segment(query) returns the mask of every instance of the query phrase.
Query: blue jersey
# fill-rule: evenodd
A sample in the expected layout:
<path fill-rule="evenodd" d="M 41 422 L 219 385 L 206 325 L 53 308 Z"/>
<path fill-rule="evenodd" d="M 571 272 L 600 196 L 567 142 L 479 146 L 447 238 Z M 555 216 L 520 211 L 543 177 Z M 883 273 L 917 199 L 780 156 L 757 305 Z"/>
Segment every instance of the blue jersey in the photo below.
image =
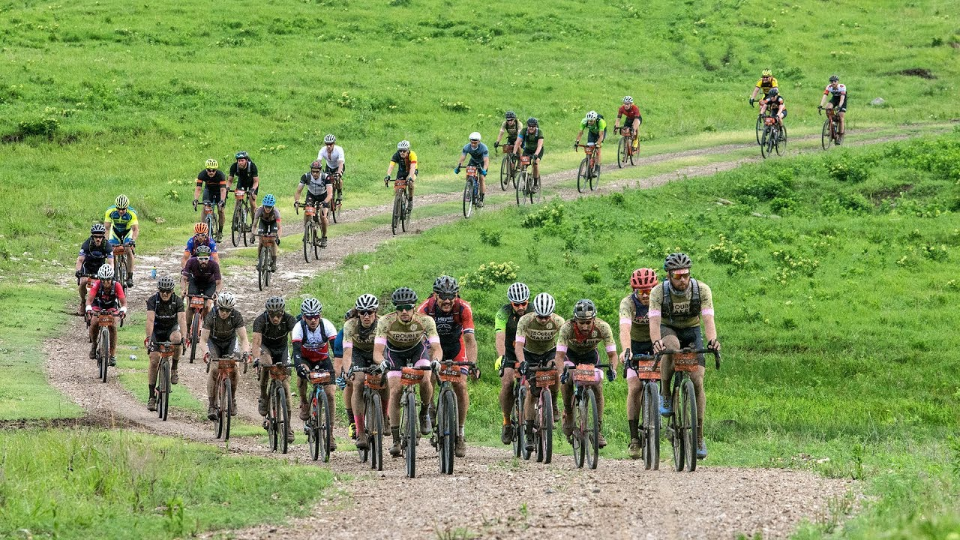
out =
<path fill-rule="evenodd" d="M 195 255 L 195 251 L 196 247 L 199 247 L 196 240 L 196 236 L 192 236 L 188 241 L 184 250 L 190 252 L 191 255 Z M 216 242 L 212 237 L 208 237 L 208 240 L 206 244 L 210 247 L 211 253 L 217 252 Z"/>
<path fill-rule="evenodd" d="M 489 155 L 488 147 L 484 143 L 479 143 L 475 149 L 469 143 L 464 146 L 462 151 L 464 155 L 469 155 L 471 159 L 471 163 L 478 163 L 482 164 L 483 158 Z"/>
<path fill-rule="evenodd" d="M 335 339 L 333 351 L 334 351 L 334 357 L 338 358 L 342 358 L 344 353 L 343 350 L 343 340 L 344 332 L 342 328 L 338 333 Z"/>

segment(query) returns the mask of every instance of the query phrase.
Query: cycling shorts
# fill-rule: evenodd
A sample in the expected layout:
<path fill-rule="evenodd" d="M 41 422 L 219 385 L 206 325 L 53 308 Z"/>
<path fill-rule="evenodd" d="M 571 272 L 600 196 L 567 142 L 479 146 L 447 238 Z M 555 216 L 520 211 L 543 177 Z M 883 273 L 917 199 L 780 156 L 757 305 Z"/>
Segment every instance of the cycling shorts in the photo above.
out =
<path fill-rule="evenodd" d="M 668 336 L 675 336 L 678 340 L 681 348 L 690 347 L 698 349 L 703 349 L 703 343 L 701 331 L 699 326 L 688 328 L 675 329 L 667 326 L 661 325 L 661 340 Z M 705 359 L 703 354 L 698 354 L 698 362 L 700 366 L 705 366 Z"/>
<path fill-rule="evenodd" d="M 215 296 L 216 292 L 216 281 L 206 284 L 199 284 L 192 280 L 188 284 L 188 296 L 196 296 L 203 295 L 211 298 Z"/>
<path fill-rule="evenodd" d="M 202 197 L 201 201 L 204 202 L 209 201 L 215 204 L 221 202 L 220 191 L 219 187 L 215 189 L 211 192 L 209 188 L 205 186 L 202 193 Z"/>
<path fill-rule="evenodd" d="M 836 96 L 831 98 L 831 102 L 833 105 L 835 110 L 839 112 L 846 112 L 849 102 L 849 98 L 845 99 L 843 104 L 844 105 L 840 106 L 840 97 Z"/>
<path fill-rule="evenodd" d="M 384 352 L 385 360 L 390 362 L 391 367 L 388 373 L 388 378 L 399 378 L 401 375 L 401 367 L 412 365 L 416 367 L 426 367 L 430 365 L 428 355 L 429 349 L 422 343 L 408 349 L 398 350 L 386 347 Z"/>
<path fill-rule="evenodd" d="M 595 143 L 599 141 L 600 132 L 594 133 L 590 131 L 588 131 L 588 144 L 591 143 Z M 604 129 L 603 131 L 604 137 L 606 134 L 606 129 Z"/>
<path fill-rule="evenodd" d="M 128 229 L 122 232 L 117 231 L 115 227 L 111 229 L 110 237 L 108 240 L 111 245 L 116 246 L 132 240 L 132 229 Z"/>

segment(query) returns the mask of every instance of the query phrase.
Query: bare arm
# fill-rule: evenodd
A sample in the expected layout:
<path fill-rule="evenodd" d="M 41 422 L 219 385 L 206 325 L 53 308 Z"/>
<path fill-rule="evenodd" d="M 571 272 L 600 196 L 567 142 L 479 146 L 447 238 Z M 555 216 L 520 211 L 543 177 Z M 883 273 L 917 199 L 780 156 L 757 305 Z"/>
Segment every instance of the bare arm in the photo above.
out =
<path fill-rule="evenodd" d="M 239 338 L 241 346 L 242 346 L 245 352 L 250 352 L 250 347 L 249 345 L 247 331 L 245 327 L 242 327 L 237 330 L 237 334 Z"/>
<path fill-rule="evenodd" d="M 466 361 L 476 363 L 478 354 L 477 342 L 473 333 L 464 334 L 464 338 Z"/>
<path fill-rule="evenodd" d="M 651 342 L 656 342 L 661 340 L 661 331 L 660 329 L 662 316 L 649 316 L 649 328 L 650 332 Z"/>
<path fill-rule="evenodd" d="M 153 335 L 155 319 L 155 311 L 147 311 L 145 328 L 146 332 L 146 338 L 149 339 Z"/>
<path fill-rule="evenodd" d="M 261 351 L 262 337 L 262 333 L 258 332 L 253 332 L 253 338 L 252 351 L 254 351 L 254 356 L 259 359 L 259 356 Z"/>
<path fill-rule="evenodd" d="M 506 348 L 505 343 L 505 331 L 498 331 L 495 335 L 495 346 L 496 352 L 498 356 L 504 356 Z"/>

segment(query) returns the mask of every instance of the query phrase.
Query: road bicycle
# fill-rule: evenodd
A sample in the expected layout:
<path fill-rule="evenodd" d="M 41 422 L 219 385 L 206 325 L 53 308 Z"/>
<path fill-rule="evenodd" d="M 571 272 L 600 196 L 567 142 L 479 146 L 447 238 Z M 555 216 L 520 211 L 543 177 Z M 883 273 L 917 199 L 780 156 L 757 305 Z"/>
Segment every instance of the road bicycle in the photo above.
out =
<path fill-rule="evenodd" d="M 381 394 L 386 388 L 385 377 L 379 366 L 373 366 L 362 368 L 352 367 L 347 377 L 352 378 L 358 373 L 364 376 L 363 400 L 364 404 L 364 431 L 367 436 L 367 448 L 358 450 L 361 463 L 370 460 L 371 469 L 381 471 L 383 470 L 384 409 Z"/>
<path fill-rule="evenodd" d="M 308 380 L 312 385 L 310 396 L 310 415 L 305 425 L 304 430 L 307 435 L 311 458 L 315 461 L 319 459 L 324 462 L 329 462 L 330 456 L 331 441 L 333 441 L 333 404 L 328 399 L 325 387 L 334 383 L 332 371 L 324 370 L 313 370 L 308 373 Z"/>
<path fill-rule="evenodd" d="M 189 363 L 193 363 L 195 358 L 203 322 L 206 301 L 212 299 L 212 297 L 200 294 L 202 295 L 189 295 L 188 308 L 188 312 L 190 319 L 190 329 L 184 344 L 184 353 L 189 347 Z"/>
<path fill-rule="evenodd" d="M 436 423 L 433 433 L 432 440 L 437 448 L 441 474 L 453 475 L 456 442 L 459 431 L 459 419 L 457 399 L 453 387 L 453 382 L 463 382 L 465 378 L 462 367 L 468 368 L 468 372 L 472 372 L 477 368 L 475 363 L 450 360 L 442 360 L 439 364 L 436 374 L 440 382 L 435 408 L 437 412 Z"/>
<path fill-rule="evenodd" d="M 302 239 L 304 258 L 308 264 L 310 261 L 311 251 L 315 260 L 319 260 L 320 244 L 319 230 L 320 226 L 316 205 L 310 201 L 306 203 L 295 203 L 295 208 L 299 216 L 299 208 L 304 208 L 306 218 L 304 226 L 304 231 Z"/>
<path fill-rule="evenodd" d="M 254 363 L 259 381 L 261 374 L 261 370 L 267 370 L 269 378 L 266 391 L 268 410 L 262 425 L 267 432 L 271 451 L 279 451 L 285 455 L 288 450 L 288 444 L 287 433 L 292 433 L 290 418 L 290 409 L 285 388 L 283 383 L 290 378 L 289 369 L 292 364 L 286 363 L 264 365 L 257 359 Z"/>
<path fill-rule="evenodd" d="M 272 273 L 275 266 L 275 259 L 271 249 L 278 240 L 276 233 L 272 232 L 265 232 L 258 235 L 260 239 L 260 244 L 258 250 L 258 261 L 257 265 L 258 277 L 258 286 L 260 291 L 269 286 Z"/>
<path fill-rule="evenodd" d="M 158 417 L 163 421 L 167 421 L 168 415 L 170 394 L 172 389 L 171 380 L 172 359 L 175 351 L 175 347 L 180 347 L 181 343 L 166 342 L 152 342 L 151 346 L 148 350 L 148 355 L 153 351 L 158 351 L 160 354 L 156 377 L 156 384 L 154 388 L 154 392 L 156 399 Z"/>
<path fill-rule="evenodd" d="M 691 472 L 695 471 L 697 463 L 696 453 L 698 441 L 697 437 L 698 415 L 694 384 L 687 374 L 696 370 L 699 366 L 699 354 L 710 353 L 714 355 L 716 360 L 716 369 L 720 368 L 721 357 L 717 350 L 684 348 L 679 350 L 666 350 L 656 355 L 653 368 L 657 369 L 663 355 L 672 355 L 674 370 L 671 392 L 672 413 L 668 417 L 668 422 L 665 429 L 667 438 L 671 441 L 675 470 L 679 472 L 685 469 Z"/>
<path fill-rule="evenodd" d="M 116 309 L 111 308 L 97 311 L 93 313 L 92 318 L 88 320 L 88 324 L 95 324 L 99 327 L 95 353 L 98 369 L 98 378 L 105 383 L 107 382 L 108 367 L 110 362 L 110 328 L 115 326 L 119 317 L 119 324 L 122 328 L 124 318 L 123 314 Z"/>
<path fill-rule="evenodd" d="M 760 143 L 761 154 L 765 158 L 770 157 L 775 152 L 779 155 L 786 151 L 787 139 L 787 132 L 786 128 L 782 123 L 778 122 L 776 115 L 767 115 L 763 116 L 764 128 Z"/>
<path fill-rule="evenodd" d="M 514 189 L 517 187 L 517 173 L 519 162 L 519 158 L 518 154 L 513 152 L 513 145 L 506 145 L 502 147 L 504 155 L 501 162 L 500 171 L 500 183 L 502 191 L 505 191 L 512 181 Z"/>
<path fill-rule="evenodd" d="M 222 242 L 222 235 L 219 228 L 218 212 L 214 211 L 215 202 L 207 200 L 202 201 L 203 209 L 201 220 L 201 222 L 207 224 L 210 237 L 213 237 L 217 243 Z M 199 206 L 195 200 L 194 205 L 195 212 Z"/>
<path fill-rule="evenodd" d="M 660 434 L 661 422 L 659 412 L 659 382 L 661 378 L 659 370 L 655 368 L 655 357 L 651 355 L 639 354 L 631 354 L 628 348 L 626 356 L 629 360 L 625 363 L 624 372 L 624 378 L 626 378 L 626 369 L 633 369 L 637 374 L 641 382 L 641 401 L 640 405 L 642 426 L 640 434 L 642 447 L 642 453 L 645 469 L 659 470 L 660 444 Z"/>
<path fill-rule="evenodd" d="M 600 419 L 598 409 L 596 393 L 602 383 L 602 368 L 609 367 L 609 364 L 598 363 L 596 364 L 578 364 L 571 371 L 568 366 L 564 372 L 572 372 L 574 387 L 572 400 L 573 416 L 573 429 L 569 439 L 573 448 L 573 455 L 577 468 L 581 468 L 586 464 L 591 469 L 597 469 L 599 449 Z"/>
<path fill-rule="evenodd" d="M 463 195 L 463 214 L 465 218 L 469 218 L 474 208 L 479 208 L 480 197 L 479 188 L 479 177 L 477 167 L 468 165 L 466 168 L 466 174 L 465 185 Z"/>
<path fill-rule="evenodd" d="M 405 233 L 410 226 L 410 215 L 411 211 L 409 207 L 410 203 L 407 191 L 407 183 L 408 179 L 404 178 L 393 179 L 394 183 L 395 195 L 394 199 L 391 225 L 393 234 L 396 235 L 399 226 Z"/>
<path fill-rule="evenodd" d="M 329 173 L 330 182 L 333 190 L 332 200 L 330 206 L 330 212 L 333 222 L 337 224 L 340 214 L 341 216 L 342 200 L 342 175 L 337 173 Z"/>
<path fill-rule="evenodd" d="M 431 371 L 432 367 L 403 366 L 401 370 L 401 378 L 402 391 L 400 395 L 400 419 L 401 453 L 405 457 L 406 473 L 409 478 L 415 478 L 416 472 L 416 449 L 420 435 L 417 406 L 417 388 L 422 381 L 425 373 Z"/>
<path fill-rule="evenodd" d="M 248 193 L 246 189 L 238 188 L 235 190 L 227 190 L 235 192 L 235 209 L 231 224 L 231 240 L 234 247 L 237 247 L 241 240 L 244 246 L 248 246 L 247 233 L 251 231 L 252 223 L 252 217 L 248 205 L 247 199 L 253 196 L 252 192 Z"/>
<path fill-rule="evenodd" d="M 215 386 L 216 391 L 214 405 L 216 412 L 215 434 L 217 439 L 229 440 L 230 435 L 231 419 L 237 412 L 233 410 L 235 398 L 235 390 L 232 385 L 230 376 L 236 369 L 237 360 L 236 355 L 230 354 L 221 357 L 216 360 L 218 368 Z M 209 358 L 209 353 L 206 353 L 204 360 L 206 364 L 206 372 L 209 373 L 213 360 Z M 240 360 L 243 364 L 243 374 L 247 373 L 247 356 L 245 352 Z"/>
<path fill-rule="evenodd" d="M 558 372 L 554 362 L 550 361 L 546 366 L 521 364 L 522 380 L 526 392 L 530 392 L 529 397 L 524 395 L 522 400 L 535 399 L 534 408 L 534 423 L 532 433 L 528 435 L 524 433 L 520 442 L 524 459 L 530 459 L 531 451 L 527 448 L 532 447 L 536 454 L 536 461 L 548 464 L 552 461 L 553 444 L 554 414 L 552 393 L 550 387 L 556 384 Z M 518 413 L 518 420 L 525 418 L 523 411 L 524 404 L 521 404 Z M 532 441 L 525 441 L 527 436 L 532 436 Z M 533 387 L 529 385 L 533 380 Z M 519 431 L 523 431 L 522 426 Z"/>
<path fill-rule="evenodd" d="M 630 165 L 634 165 L 634 154 L 638 151 L 634 146 L 635 137 L 633 133 L 633 128 L 629 126 L 621 126 L 620 131 L 621 136 L 618 145 L 618 167 L 621 168 L 629 161 Z"/>
<path fill-rule="evenodd" d="M 130 250 L 131 255 L 136 244 L 132 240 L 120 245 L 113 246 L 114 262 L 114 274 L 115 278 L 122 286 L 126 288 L 131 286 L 132 279 L 132 275 L 129 269 L 129 264 L 127 251 Z"/>
<path fill-rule="evenodd" d="M 826 118 L 824 122 L 822 130 L 821 143 L 823 150 L 827 150 L 834 145 L 841 145 L 843 136 L 840 132 L 840 119 L 839 114 L 834 108 L 827 109 Z M 818 113 L 823 115 L 824 107 L 818 107 Z"/>
<path fill-rule="evenodd" d="M 541 187 L 538 180 L 529 172 L 529 168 L 532 162 L 532 156 L 524 154 L 520 158 L 519 170 L 516 174 L 516 196 L 518 206 L 522 205 L 529 201 L 530 204 L 542 202 L 542 198 Z"/>
<path fill-rule="evenodd" d="M 599 149 L 594 142 L 586 145 L 576 144 L 575 148 L 583 148 L 586 155 L 579 165 L 577 179 L 577 186 L 578 192 L 583 193 L 588 186 L 591 191 L 595 190 L 599 184 L 599 178 L 601 170 L 600 166 Z"/>

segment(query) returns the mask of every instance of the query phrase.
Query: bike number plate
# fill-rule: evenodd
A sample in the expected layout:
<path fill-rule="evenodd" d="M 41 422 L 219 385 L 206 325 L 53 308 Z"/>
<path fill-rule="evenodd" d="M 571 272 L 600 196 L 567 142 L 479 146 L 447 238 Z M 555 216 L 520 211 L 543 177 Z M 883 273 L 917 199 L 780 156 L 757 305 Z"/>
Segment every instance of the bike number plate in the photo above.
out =
<path fill-rule="evenodd" d="M 521 164 L 525 166 L 526 166 L 530 165 L 531 161 L 531 157 L 527 155 L 523 155 L 521 158 Z"/>
<path fill-rule="evenodd" d="M 239 200 L 243 199 L 245 195 L 245 190 L 241 190 L 237 189 L 239 190 L 235 190 L 235 198 Z"/>
<path fill-rule="evenodd" d="M 401 373 L 401 383 L 405 386 L 415 385 L 421 383 L 424 377 L 423 371 L 407 366 L 402 368 Z"/>
<path fill-rule="evenodd" d="M 406 179 L 397 179 L 395 182 L 395 188 L 398 189 L 402 189 L 406 187 L 407 181 Z"/>
<path fill-rule="evenodd" d="M 573 374 L 573 378 L 576 383 L 583 386 L 599 384 L 599 379 L 595 366 L 588 364 L 581 364 L 576 367 Z"/>
<path fill-rule="evenodd" d="M 365 375 L 365 380 L 364 382 L 365 386 L 373 390 L 382 390 L 385 386 L 383 380 L 383 375 L 379 374 L 369 373 Z"/>
<path fill-rule="evenodd" d="M 450 382 L 460 382 L 463 378 L 463 374 L 458 367 L 454 366 L 450 366 L 441 368 L 438 375 L 441 381 Z"/>
<path fill-rule="evenodd" d="M 110 327 L 114 326 L 114 316 L 107 314 L 99 314 L 98 317 L 98 322 L 99 326 Z"/>
<path fill-rule="evenodd" d="M 315 206 L 309 205 L 304 207 L 304 211 L 305 209 L 305 215 L 308 217 L 312 217 L 316 215 L 316 213 Z"/>
<path fill-rule="evenodd" d="M 468 166 L 466 169 L 468 177 L 469 176 L 476 176 L 477 174 L 477 168 L 474 166 Z"/>
<path fill-rule="evenodd" d="M 635 370 L 637 373 L 639 378 L 645 380 L 658 380 L 661 378 L 659 370 L 654 371 L 653 368 L 655 362 L 652 360 L 647 361 L 636 361 Z"/>
<path fill-rule="evenodd" d="M 537 372 L 536 377 L 536 386 L 542 388 L 551 386 L 556 383 L 557 377 L 557 370 L 552 370 L 548 371 L 543 371 Z"/>
<path fill-rule="evenodd" d="M 321 372 L 310 372 L 308 377 L 310 382 L 315 385 L 322 384 L 329 384 L 331 380 L 331 374 L 325 370 Z M 286 378 L 286 374 L 284 369 L 284 378 Z"/>
<path fill-rule="evenodd" d="M 675 371 L 693 372 L 699 367 L 699 361 L 697 353 L 674 353 L 672 356 Z"/>
<path fill-rule="evenodd" d="M 201 310 L 204 306 L 205 302 L 204 298 L 200 297 L 190 297 L 190 308 L 197 311 Z"/>

